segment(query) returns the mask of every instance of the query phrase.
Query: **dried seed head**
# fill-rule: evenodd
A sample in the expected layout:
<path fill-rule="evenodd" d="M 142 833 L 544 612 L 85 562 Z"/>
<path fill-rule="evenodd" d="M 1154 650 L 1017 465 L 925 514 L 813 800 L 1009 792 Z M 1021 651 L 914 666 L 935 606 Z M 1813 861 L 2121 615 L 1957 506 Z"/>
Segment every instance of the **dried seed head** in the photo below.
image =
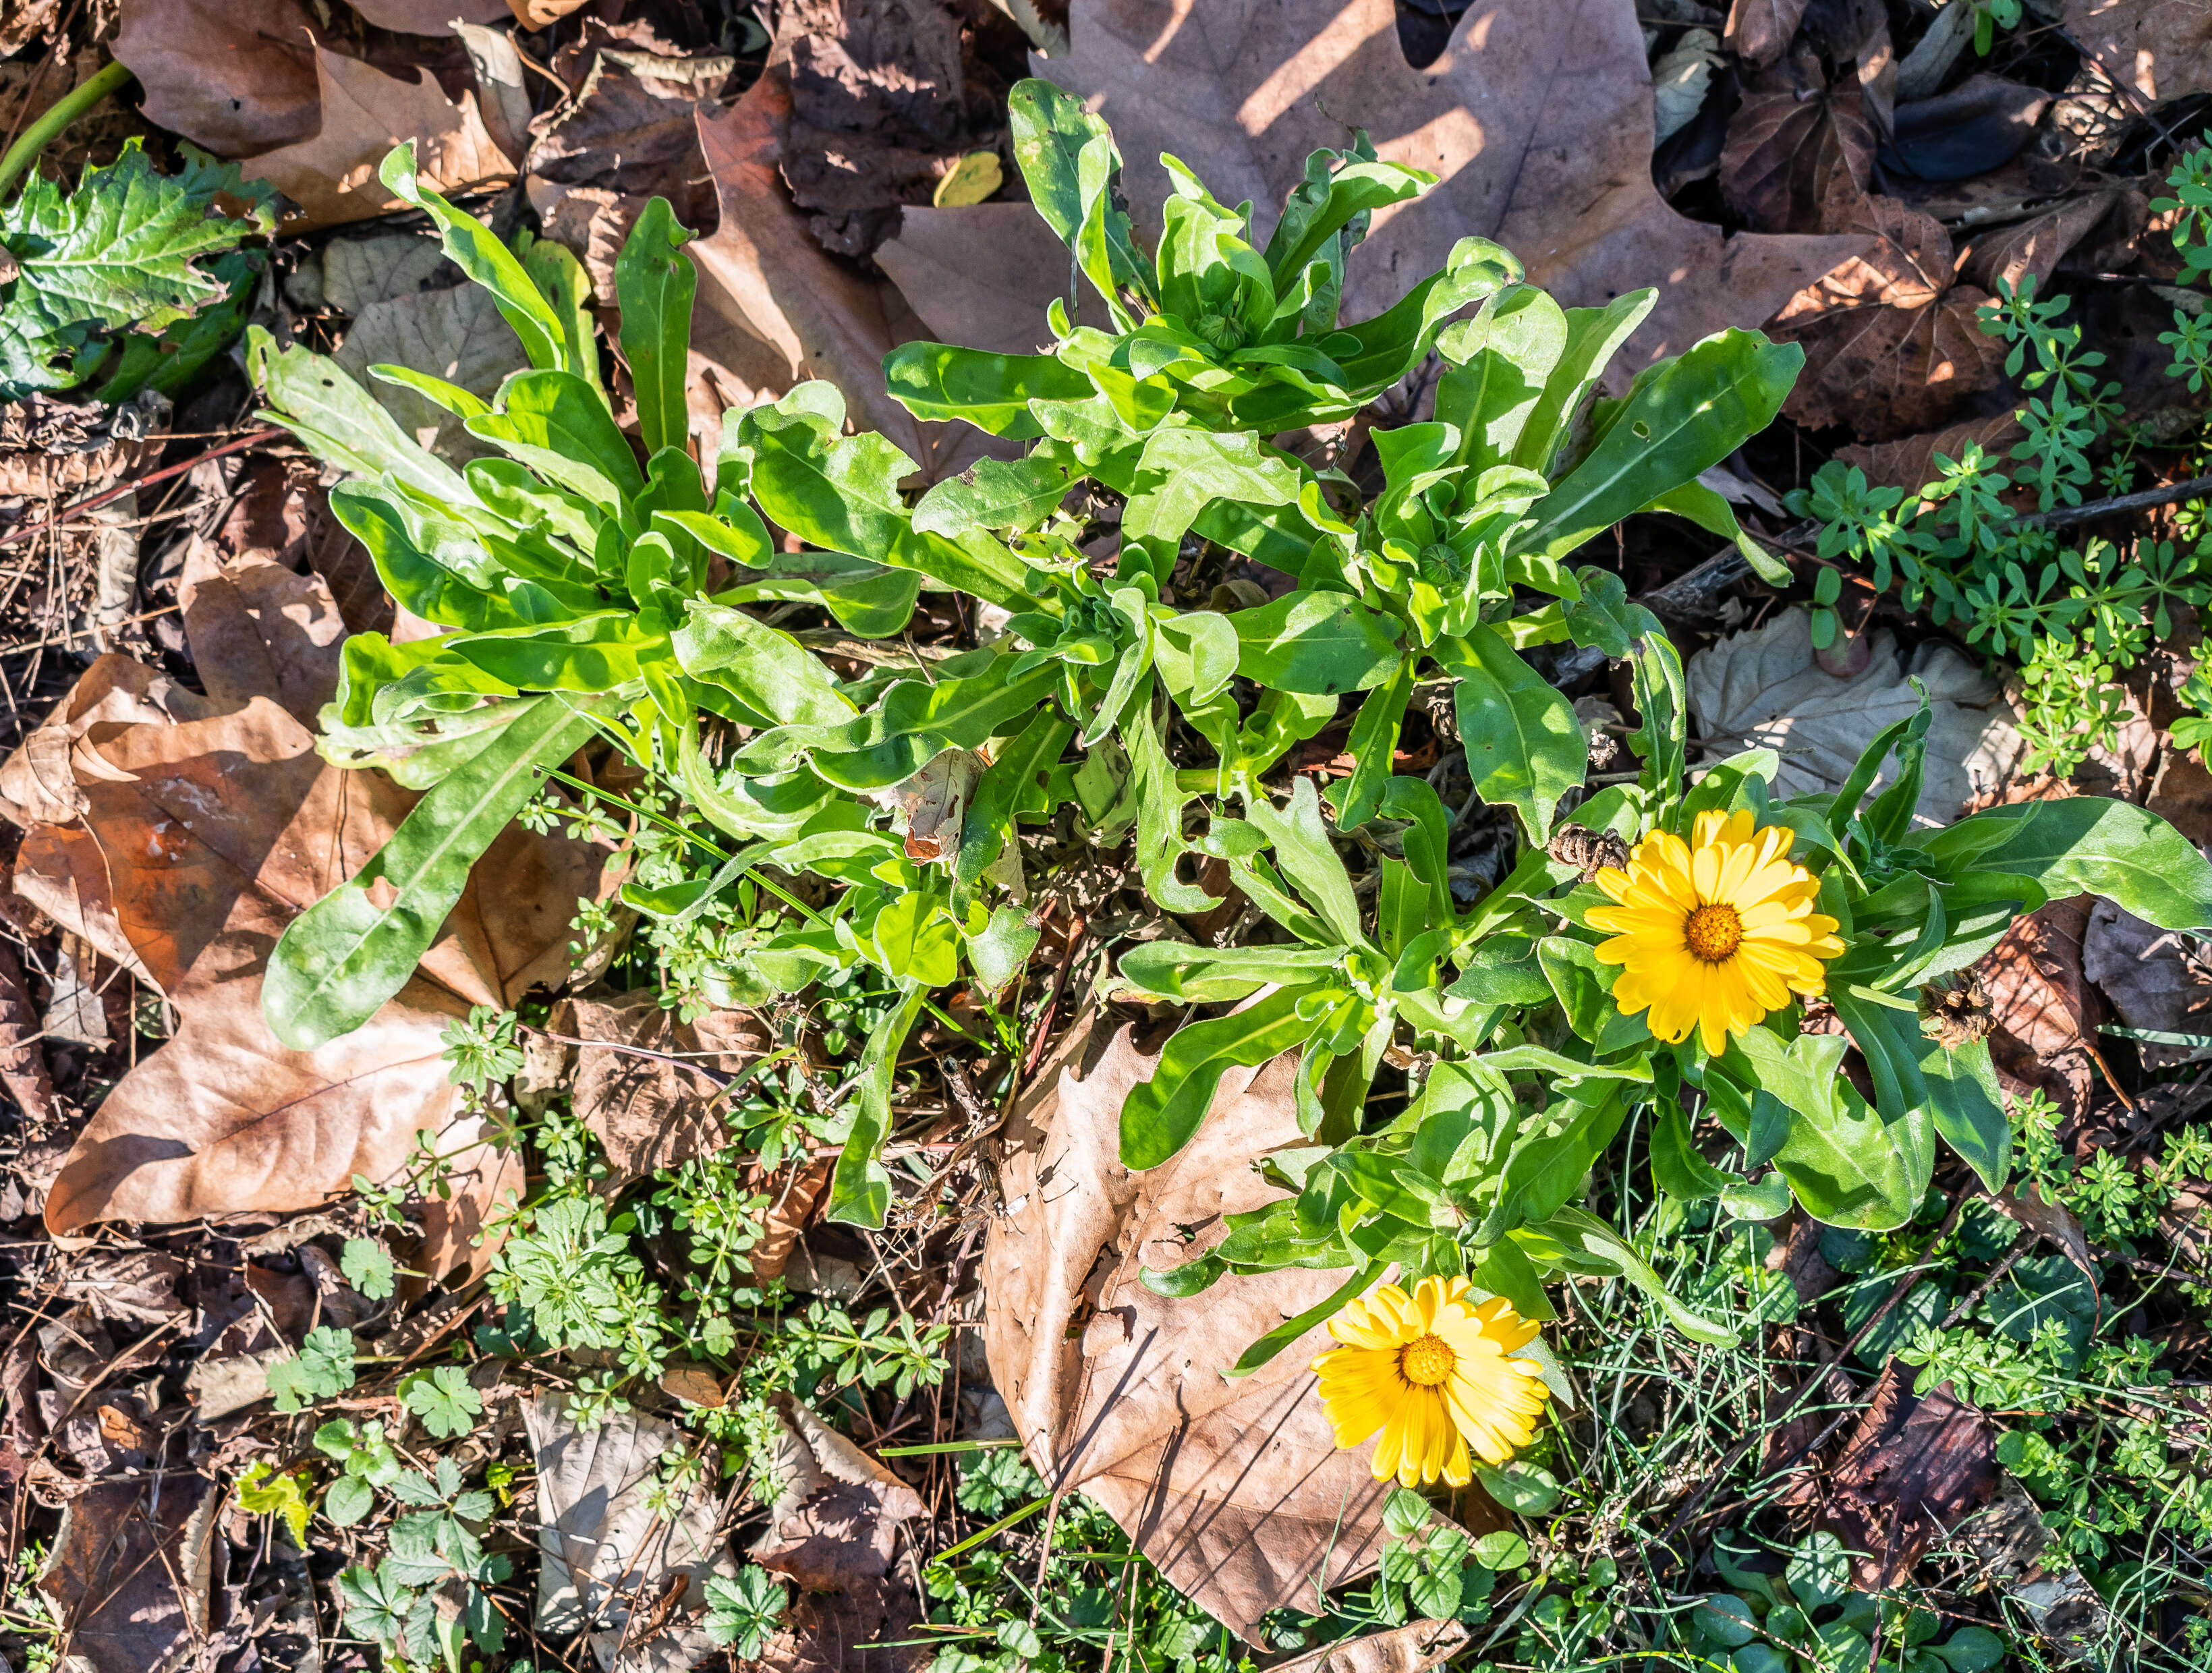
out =
<path fill-rule="evenodd" d="M 1964 1045 L 1987 1037 L 1996 1026 L 1988 996 L 1978 976 L 1971 970 L 1922 988 L 1918 999 L 1922 1032 L 1950 1051 Z"/>
<path fill-rule="evenodd" d="M 1550 858 L 1559 863 L 1577 867 L 1584 883 L 1594 881 L 1599 871 L 1607 867 L 1626 869 L 1629 860 L 1629 850 L 1623 838 L 1610 832 L 1596 832 L 1571 823 L 1556 830 L 1546 849 Z"/>

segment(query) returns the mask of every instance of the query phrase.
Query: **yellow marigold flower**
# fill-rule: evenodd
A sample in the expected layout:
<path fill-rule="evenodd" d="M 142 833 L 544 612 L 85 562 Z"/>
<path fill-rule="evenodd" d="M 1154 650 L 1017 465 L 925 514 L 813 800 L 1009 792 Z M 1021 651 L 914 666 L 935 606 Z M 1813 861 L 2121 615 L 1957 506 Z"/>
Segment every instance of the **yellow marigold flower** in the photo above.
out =
<path fill-rule="evenodd" d="M 1470 1450 L 1487 1464 L 1500 1465 L 1532 1439 L 1547 1393 L 1534 1362 L 1510 1356 L 1537 1335 L 1538 1325 L 1521 1319 L 1502 1297 L 1473 1303 L 1466 1278 L 1420 1280 L 1411 1294 L 1395 1284 L 1382 1285 L 1370 1298 L 1352 1300 L 1327 1327 L 1340 1346 L 1314 1360 L 1322 1404 L 1340 1447 L 1351 1448 L 1382 1431 L 1371 1463 L 1376 1481 L 1396 1477 L 1404 1487 L 1442 1480 L 1458 1487 L 1471 1480 Z"/>
<path fill-rule="evenodd" d="M 1589 910 L 1589 923 L 1614 935 L 1595 950 L 1600 961 L 1624 966 L 1613 994 L 1624 1015 L 1650 1008 L 1647 1026 L 1662 1041 L 1680 1042 L 1697 1027 L 1708 1054 L 1724 1051 L 1729 1036 L 1742 1033 L 1790 1002 L 1790 992 L 1812 997 L 1825 991 L 1825 963 L 1843 952 L 1836 920 L 1812 910 L 1820 886 L 1813 874 L 1788 859 L 1794 833 L 1784 827 L 1757 828 L 1751 812 L 1708 811 L 1697 816 L 1690 844 L 1668 833 L 1653 832 L 1637 843 L 1626 870 L 1607 867 L 1598 872 L 1596 885 L 1617 904 Z"/>

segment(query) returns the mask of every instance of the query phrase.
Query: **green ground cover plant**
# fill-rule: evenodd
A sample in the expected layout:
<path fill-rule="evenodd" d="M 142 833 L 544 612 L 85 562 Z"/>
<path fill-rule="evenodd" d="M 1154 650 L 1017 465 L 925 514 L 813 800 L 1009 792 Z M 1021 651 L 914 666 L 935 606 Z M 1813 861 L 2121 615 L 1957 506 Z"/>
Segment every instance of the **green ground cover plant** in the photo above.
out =
<path fill-rule="evenodd" d="M 672 1010 L 796 999 L 818 1007 L 851 1057 L 849 1092 L 829 1110 L 802 1098 L 802 1066 L 777 1060 L 732 1096 L 731 1154 L 607 1192 L 590 1135 L 556 1102 L 518 1134 L 539 1171 L 485 1282 L 498 1314 L 475 1333 L 483 1354 L 590 1356 L 568 1408 L 587 1422 L 622 1409 L 681 1349 L 736 1378 L 735 1396 L 689 1421 L 764 1494 L 774 1400 L 797 1393 L 830 1415 L 880 1391 L 902 1403 L 941 1384 L 949 1331 L 890 1310 L 790 1300 L 748 1273 L 764 1203 L 748 1193 L 741 1162 L 837 1146 L 830 1215 L 865 1231 L 884 1226 L 901 1050 L 919 1016 L 1020 1060 L 1018 1017 L 995 1006 L 1031 953 L 1023 828 L 1065 818 L 1099 847 L 1133 842 L 1143 883 L 1163 914 L 1209 910 L 1193 873 L 1216 861 L 1256 912 L 1255 930 L 1224 946 L 1164 935 L 1124 954 L 1105 996 L 1178 1017 L 1153 1076 L 1127 1100 L 1121 1160 L 1138 1171 L 1176 1157 L 1204 1121 L 1224 1073 L 1298 1050 L 1299 1147 L 1267 1159 L 1281 1194 L 1156 1292 L 1194 1306 L 1212 1285 L 1294 1267 L 1342 1275 L 1332 1294 L 1256 1341 L 1224 1345 L 1225 1373 L 1249 1373 L 1385 1278 L 1468 1281 L 1551 1332 L 1526 1352 L 1563 1401 L 1575 1380 L 1657 1376 L 1630 1361 L 1646 1345 L 1690 1356 L 1700 1402 L 1793 1316 L 1756 1245 L 1794 1203 L 1869 1294 L 1947 1245 L 1938 1170 L 1996 1194 L 2026 1176 L 2106 1238 L 2124 1240 L 2169 1174 L 2074 1173 L 2034 1105 L 2008 1112 L 1985 1043 L 1934 1025 L 1946 991 L 2026 914 L 2065 896 L 2103 895 L 2157 927 L 2212 930 L 2212 867 L 2163 820 L 2090 796 L 1916 823 L 1929 709 L 1871 742 L 1834 795 L 1777 800 L 1771 751 L 1693 769 L 1678 653 L 1615 574 L 1572 559 L 1634 514 L 1663 513 L 1741 543 L 1762 573 L 1783 578 L 1698 480 L 1779 411 L 1802 358 L 1732 330 L 1600 392 L 1649 307 L 1565 309 L 1524 278 L 1513 256 L 1463 239 L 1442 270 L 1365 321 L 1340 319 L 1344 266 L 1373 213 L 1431 182 L 1356 142 L 1315 155 L 1273 234 L 1173 166 L 1158 249 L 1147 252 L 1115 198 L 1112 136 L 1042 82 L 1013 96 L 1014 150 L 1040 215 L 1069 246 L 1073 283 L 1048 319 L 1054 346 L 1033 356 L 909 344 L 886 361 L 890 392 L 919 418 L 961 420 L 1020 449 L 910 496 L 915 465 L 880 435 L 846 434 L 842 398 L 823 382 L 728 416 L 705 468 L 686 453 L 687 235 L 664 202 L 641 216 L 615 271 L 643 460 L 615 417 L 572 261 L 544 244 L 510 247 L 418 180 L 395 151 L 382 178 L 490 293 L 531 363 L 488 402 L 408 368 L 372 373 L 431 398 L 497 451 L 456 469 L 419 447 L 331 360 L 260 336 L 250 353 L 276 417 L 347 479 L 331 496 L 398 605 L 438 630 L 350 637 L 319 746 L 424 794 L 382 852 L 287 929 L 270 966 L 264 1009 L 287 1044 L 315 1046 L 373 1015 L 410 973 L 510 821 L 626 821 L 620 903 L 646 932 L 618 955 Z M 1469 1538 L 1402 1487 L 1391 1502 L 1395 1542 L 1364 1598 L 1278 1625 L 1285 1647 L 1425 1615 L 1484 1625 L 1486 1653 L 1557 1669 L 1676 1650 L 1739 1672 L 1878 1662 L 1977 1673 L 1985 1630 L 1851 1590 L 1834 1548 L 1805 1540 L 1719 1569 L 1723 1589 L 1682 1612 L 1639 1613 L 1613 1600 L 1630 1570 L 1664 1593 L 1663 1557 Z M 2142 1608 L 2158 1558 L 2081 1494 L 2107 1456 L 2147 1483 L 2170 1468 L 2138 1428 L 2106 1433 L 2075 1396 L 2138 1402 L 2158 1385 L 2143 1349 L 2075 1341 L 2045 1265 L 1944 1321 L 1954 1278 L 1894 1320 L 1907 1362 L 2027 1413 L 2005 1439 L 2068 1550 Z M 309 1473 L 259 1474 L 248 1509 L 303 1520 L 387 1518 L 390 1554 L 342 1580 L 351 1630 L 412 1662 L 504 1643 L 490 1591 L 507 1576 L 483 1530 L 501 1513 L 446 1457 L 398 1460 L 369 1427 L 325 1425 Z M 1935 498 L 1928 526 L 1825 472 L 1830 554 L 2029 660 L 2064 623 L 2139 647 L 2149 613 L 2197 593 L 2168 553 L 2106 575 L 2094 552 L 2031 584 L 1984 461 L 1967 461 Z M 1228 1669 L 1241 1659 L 1099 1512 L 1066 1508 L 1025 1557 L 971 1538 L 926 1573 L 944 1671 L 1081 1664 L 1119 1632 L 1142 1665 Z M 1428 778 L 1395 770 L 1417 693 L 1445 698 L 1478 802 L 1508 815 L 1519 839 L 1502 880 L 1464 901 L 1447 808 Z M 2077 497 L 2091 361 L 2029 294 L 2006 298 L 2004 324 L 2051 392 L 2023 455 L 2047 505 Z M 1664 1442 L 1554 1414 L 1480 1475 L 1500 1502 L 1539 1518 L 1562 1504 L 1601 1524 L 1591 1451 Z M 1589 740 L 1572 707 L 1521 652 L 1571 642 L 1626 664 L 1640 766 L 1633 782 L 1589 784 Z M 483 1010 L 448 1031 L 454 1082 L 482 1092 L 520 1067 L 519 1038 L 544 1017 Z M 461 1365 L 424 1366 L 398 1386 L 422 1430 L 441 1443 L 468 1436 L 483 1414 Z M 345 1393 L 356 1354 L 343 1331 L 319 1331 L 270 1374 L 282 1408 Z M 1041 1487 L 1008 1454 L 977 1449 L 957 1501 L 978 1524 L 1042 1510 Z M 710 1630 L 741 1649 L 781 1616 L 781 1589 L 757 1569 L 721 1583 Z M 1326 803 L 1284 757 L 1345 714 L 1352 767 Z M 921 593 L 996 636 L 924 659 L 902 639 Z M 1376 404 L 1434 351 L 1433 418 L 1385 425 Z M 565 770 L 580 749 L 613 746 L 645 788 L 619 794 Z M 1261 603 L 1216 585 L 1241 557 L 1294 584 Z M 884 660 L 842 675 L 817 646 L 823 634 L 879 646 Z M 2135 1511 L 2194 1538 L 2195 1487 Z M 347 1262 L 366 1294 L 395 1277 L 373 1238 Z M 1320 464 L 1277 444 L 1285 431 L 1342 425 Z M 1385 1063 L 1415 1063 L 1403 1110 L 1370 1100 Z M 915 824 L 924 797 L 960 810 L 939 843 Z M 1381 485 L 1344 469 L 1352 438 L 1374 449 Z M 684 1250 L 686 1283 L 656 1277 L 650 1251 Z M 1605 1331 L 1554 1297 L 1604 1296 Z M 2203 1170 L 2201 1145 L 2174 1150 L 2170 1179 Z M 612 907 L 584 905 L 580 958 Z"/>

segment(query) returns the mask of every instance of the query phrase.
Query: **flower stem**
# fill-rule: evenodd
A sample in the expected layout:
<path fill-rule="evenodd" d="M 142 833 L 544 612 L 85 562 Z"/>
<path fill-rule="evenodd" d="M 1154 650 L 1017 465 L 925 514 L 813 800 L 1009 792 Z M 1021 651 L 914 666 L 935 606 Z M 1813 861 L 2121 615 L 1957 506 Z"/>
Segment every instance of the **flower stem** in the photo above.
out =
<path fill-rule="evenodd" d="M 112 62 L 82 85 L 68 93 L 26 129 L 0 160 L 0 196 L 4 193 L 32 164 L 46 146 L 93 106 L 131 79 L 132 72 L 120 62 Z"/>

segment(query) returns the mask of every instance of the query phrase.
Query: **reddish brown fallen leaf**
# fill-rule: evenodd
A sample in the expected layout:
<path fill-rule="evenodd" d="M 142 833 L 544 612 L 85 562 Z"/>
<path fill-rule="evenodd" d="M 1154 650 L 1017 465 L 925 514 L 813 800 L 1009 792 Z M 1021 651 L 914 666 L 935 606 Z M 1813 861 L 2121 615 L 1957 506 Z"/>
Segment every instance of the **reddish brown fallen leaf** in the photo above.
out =
<path fill-rule="evenodd" d="M 526 30 L 535 31 L 545 28 L 580 9 L 586 0 L 508 0 L 509 8 L 519 24 Z"/>
<path fill-rule="evenodd" d="M 2062 19 L 2068 33 L 2117 85 L 2133 90 L 2146 105 L 2212 89 L 2212 15 L 2186 0 L 2065 0 Z"/>
<path fill-rule="evenodd" d="M 300 215 L 286 219 L 284 229 L 289 234 L 376 216 L 399 205 L 378 179 L 378 168 L 393 145 L 413 142 L 422 183 L 448 195 L 514 177 L 515 163 L 500 150 L 487 130 L 474 91 L 465 91 L 456 105 L 425 70 L 398 77 L 318 45 L 313 56 L 322 117 L 313 137 L 252 158 L 243 168 L 246 178 L 269 180 L 300 206 Z"/>
<path fill-rule="evenodd" d="M 1961 275 L 1986 290 L 1996 291 L 2000 280 L 2017 289 L 2032 274 L 2040 292 L 2045 290 L 2062 259 L 2095 233 L 2100 244 L 2123 240 L 2142 230 L 2148 215 L 2148 200 L 2139 192 L 2116 188 L 2069 199 L 2023 222 L 1990 233 L 1975 241 Z M 2108 220 L 2119 223 L 2107 228 Z"/>
<path fill-rule="evenodd" d="M 1883 1368 L 1860 1422 L 1846 1441 L 1830 1479 L 1822 1520 L 1852 1553 L 1854 1582 L 1862 1591 L 1880 1591 L 1901 1581 L 1932 1542 L 1989 1500 L 1998 1481 L 1992 1425 L 1979 1410 L 1954 1398 L 1948 1381 L 1919 1397 L 1911 1391 L 1911 1372 L 1893 1360 Z"/>
<path fill-rule="evenodd" d="M 877 259 L 939 338 L 1008 354 L 1036 353 L 1050 346 L 1051 334 L 1043 310 L 1054 296 L 1070 291 L 1068 254 L 1027 202 L 994 202 L 957 209 L 908 208 L 896 236 L 877 250 Z M 978 248 L 997 252 L 988 264 L 977 261 Z"/>
<path fill-rule="evenodd" d="M 881 371 L 882 356 L 921 332 L 907 327 L 904 301 L 894 287 L 864 281 L 824 253 L 787 192 L 778 169 L 788 137 L 792 98 L 787 73 L 773 66 L 745 94 L 718 115 L 700 107 L 697 131 L 721 205 L 718 231 L 686 246 L 701 271 L 700 302 L 775 351 L 783 361 L 782 387 L 809 376 L 832 380 L 845 395 L 849 421 L 856 429 L 878 430 L 917 462 L 929 481 L 955 472 L 976 457 L 979 435 L 968 427 L 920 423 L 886 394 Z"/>
<path fill-rule="evenodd" d="M 1870 236 L 1863 254 L 1843 264 L 1790 299 L 1768 325 L 1771 336 L 1803 344 L 1808 361 L 1784 411 L 1807 426 L 1847 424 L 1864 440 L 1881 440 L 1940 425 L 1963 398 L 1996 383 L 2005 350 L 2002 339 L 1982 334 L 1974 314 L 1987 295 L 1954 281 L 1955 263 L 1950 236 L 1936 219 L 1892 198 L 1867 195 L 1832 173 L 1821 225 Z"/>
<path fill-rule="evenodd" d="M 1990 1043 L 1998 1071 L 2015 1092 L 2039 1086 L 2074 1115 L 2086 1109 L 2092 1085 L 2091 1045 L 2102 1013 L 2098 994 L 2081 972 L 2081 940 L 2088 919 L 2086 897 L 2051 903 L 2020 921 L 1977 967 L 1996 1026 Z"/>
<path fill-rule="evenodd" d="M 835 1591 L 881 1577 L 890 1573 L 899 1521 L 924 1514 L 925 1506 L 915 1490 L 860 1447 L 826 1425 L 805 1404 L 784 1398 L 777 1402 L 781 1427 L 770 1469 L 782 1487 L 769 1511 L 769 1524 L 749 1552 L 753 1560 L 776 1573 L 790 1576 L 811 1591 Z"/>
<path fill-rule="evenodd" d="M 2158 773 L 2146 807 L 2176 826 L 2193 844 L 2212 843 L 2212 773 L 2208 773 L 2198 751 L 2168 747 L 2162 754 Z"/>
<path fill-rule="evenodd" d="M 166 1472 L 153 1477 L 95 1485 L 67 1504 L 51 1558 L 37 1585 L 60 1613 L 62 1638 L 70 1661 L 95 1673 L 134 1673 L 191 1658 L 192 1645 L 208 1637 L 211 1552 L 223 1491 L 214 1482 Z"/>
<path fill-rule="evenodd" d="M 1747 87 L 1743 103 L 1730 121 L 1720 162 L 1719 179 L 1724 200 L 1757 229 L 1777 232 L 1816 224 L 1834 172 L 1842 171 L 1863 191 L 1869 178 L 1879 137 L 1865 113 L 1862 92 L 1850 82 L 1826 89 L 1806 84 L 1797 59 L 1773 64 Z"/>
<path fill-rule="evenodd" d="M 830 1180 L 835 1159 L 824 1156 L 776 1176 L 775 1195 L 766 1214 L 762 1236 L 750 1254 L 750 1268 L 755 1283 L 763 1284 L 783 1275 L 813 1208 Z"/>
<path fill-rule="evenodd" d="M 54 1089 L 45 1056 L 33 1037 L 40 1031 L 38 1014 L 25 990 L 21 970 L 12 944 L 0 940 L 0 1080 L 27 1125 L 35 1128 L 46 1124 L 55 1115 Z"/>
<path fill-rule="evenodd" d="M 489 24 L 511 16 L 506 0 L 349 0 L 355 9 L 370 25 L 399 33 L 441 37 L 450 36 L 450 22 L 454 20 L 477 24 Z"/>
<path fill-rule="evenodd" d="M 1806 0 L 1732 0 L 1722 41 L 1754 67 L 1769 65 L 1785 52 L 1806 9 Z"/>
<path fill-rule="evenodd" d="M 726 1146 L 728 1131 L 716 1110 L 718 1086 L 702 1069 L 730 1074 L 773 1044 L 763 1027 L 731 1013 L 733 1027 L 705 1030 L 683 1022 L 659 1003 L 659 990 L 646 988 L 605 1000 L 580 997 L 568 1001 L 567 1025 L 556 1030 L 580 1038 L 695 1058 L 698 1070 L 661 1058 L 587 1047 L 578 1049 L 573 1103 L 575 1116 L 598 1137 L 608 1158 L 610 1189 Z M 719 1055 L 696 1058 L 704 1049 Z"/>
<path fill-rule="evenodd" d="M 2026 433 L 2010 410 L 2002 413 L 1888 442 L 1850 445 L 1838 449 L 1834 456 L 1846 465 L 1862 468 L 1871 484 L 1901 487 L 1911 494 L 1937 478 L 1942 468 L 1935 462 L 1937 455 L 1956 462 L 1969 444 L 1978 444 L 1991 459 L 2003 459 Z"/>
<path fill-rule="evenodd" d="M 1222 1281 L 1197 1297 L 1170 1301 L 1141 1285 L 1140 1269 L 1178 1266 L 1220 1238 L 1224 1214 L 1250 1210 L 1281 1195 L 1253 1170 L 1268 1151 L 1303 1143 L 1291 1096 L 1295 1056 L 1227 1074 L 1194 1140 L 1170 1164 L 1136 1176 L 1118 1161 L 1121 1104 L 1158 1062 L 1138 1053 L 1126 1028 L 1110 1034 L 1092 1018 L 1079 1023 L 1014 1111 L 1005 1134 L 1000 1178 L 1010 1211 L 992 1226 L 982 1263 L 986 1346 L 994 1384 L 1033 1463 L 1054 1486 L 1080 1491 L 1109 1512 L 1171 1582 L 1234 1631 L 1250 1638 L 1267 1609 L 1291 1604 L 1371 1567 L 1381 1549 L 1382 1487 L 1371 1477 L 1367 1449 L 1337 1450 L 1316 1396 L 1310 1362 L 1328 1341 L 1318 1327 L 1250 1377 L 1231 1383 L 1222 1375 L 1249 1343 L 1330 1295 L 1345 1274 L 1297 1271 Z"/>
<path fill-rule="evenodd" d="M 1658 304 L 1616 364 L 1623 375 L 1726 325 L 1756 325 L 1820 274 L 1865 246 L 1865 237 L 1738 235 L 1680 216 L 1659 195 L 1650 170 L 1655 127 L 1649 65 L 1632 0 L 1468 9 L 1439 58 L 1417 71 L 1399 46 L 1393 0 L 1285 0 L 1281 5 L 1133 7 L 1079 0 L 1069 14 L 1073 52 L 1036 66 L 1111 123 L 1125 165 L 1122 189 L 1147 239 L 1169 184 L 1159 155 L 1170 152 L 1196 170 L 1224 203 L 1253 198 L 1262 240 L 1313 149 L 1341 149 L 1359 112 L 1389 112 L 1375 140 L 1382 156 L 1438 173 L 1442 183 L 1419 200 L 1379 212 L 1346 277 L 1345 317 L 1358 320 L 1380 312 L 1443 264 L 1456 240 L 1471 233 L 1497 240 L 1565 304 L 1599 304 L 1645 284 L 1659 287 Z M 1050 232 L 1033 219 L 1018 248 L 976 238 L 969 269 L 987 289 L 1001 286 L 1000 263 L 1048 273 Z M 990 306 L 940 288 L 908 296 L 939 337 L 965 341 L 956 327 Z M 1058 252 L 1058 275 L 1015 323 L 1037 330 L 1046 302 L 1066 285 L 1066 252 Z M 1096 324 L 1097 299 L 1085 296 L 1085 319 Z"/>
<path fill-rule="evenodd" d="M 124 0 L 112 55 L 138 79 L 144 117 L 225 157 L 242 156 L 305 140 L 317 131 L 321 97 L 311 57 L 310 14 L 295 0 Z"/>
<path fill-rule="evenodd" d="M 901 1578 L 885 1577 L 860 1581 L 830 1594 L 799 1591 L 778 1630 L 767 1642 L 755 1667 L 762 1673 L 921 1673 L 933 1664 L 930 1648 L 913 1641 L 924 1635 L 921 1609 L 912 1585 Z"/>

